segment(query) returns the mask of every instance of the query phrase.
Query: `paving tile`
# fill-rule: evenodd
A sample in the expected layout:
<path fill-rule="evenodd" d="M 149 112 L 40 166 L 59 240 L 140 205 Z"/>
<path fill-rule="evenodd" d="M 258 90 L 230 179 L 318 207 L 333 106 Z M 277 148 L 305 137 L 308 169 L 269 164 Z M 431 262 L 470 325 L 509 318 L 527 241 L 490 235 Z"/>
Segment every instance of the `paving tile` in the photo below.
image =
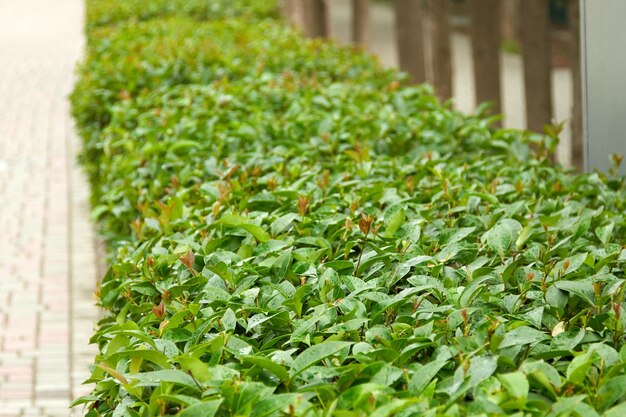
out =
<path fill-rule="evenodd" d="M 87 184 L 74 161 L 80 140 L 73 134 L 67 98 L 74 82 L 74 68 L 84 46 L 82 31 L 84 17 L 83 0 L 0 0 L 0 173 L 0 332 L 0 417 L 41 417 L 83 415 L 66 409 L 72 398 L 90 389 L 79 384 L 89 377 L 88 360 L 94 356 L 94 347 L 88 345 L 88 337 L 99 314 L 92 295 L 100 266 L 92 227 L 88 220 L 89 209 Z"/>

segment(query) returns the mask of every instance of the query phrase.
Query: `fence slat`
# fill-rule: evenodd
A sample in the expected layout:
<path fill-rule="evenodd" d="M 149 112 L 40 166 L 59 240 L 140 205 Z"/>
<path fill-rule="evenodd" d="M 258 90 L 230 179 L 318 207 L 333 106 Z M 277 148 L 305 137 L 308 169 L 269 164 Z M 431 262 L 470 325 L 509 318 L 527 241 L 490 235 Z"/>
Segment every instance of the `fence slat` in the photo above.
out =
<path fill-rule="evenodd" d="M 280 0 L 279 3 L 280 10 L 283 16 L 289 20 L 292 24 L 293 22 L 293 18 L 295 13 L 294 8 L 294 0 Z"/>
<path fill-rule="evenodd" d="M 281 0 L 281 9 L 283 14 L 288 20 L 291 24 L 299 28 L 303 28 L 305 23 L 304 20 L 304 7 L 302 0 Z"/>
<path fill-rule="evenodd" d="M 503 21 L 503 25 L 502 30 L 504 39 L 513 42 L 519 46 L 521 43 L 521 30 L 522 26 L 520 8 L 520 0 L 505 0 L 502 5 Z"/>
<path fill-rule="evenodd" d="M 524 69 L 525 95 L 527 127 L 531 131 L 543 132 L 543 126 L 552 122 L 551 61 L 549 6 L 548 0 L 524 0 L 521 5 L 521 13 L 523 25 L 522 30 L 522 45 Z"/>
<path fill-rule="evenodd" d="M 329 21 L 328 6 L 325 0 L 302 0 L 304 3 L 304 32 L 306 36 L 313 38 L 322 37 L 320 38 L 328 37 L 329 33 Z"/>
<path fill-rule="evenodd" d="M 370 24 L 370 0 L 352 0 L 352 42 L 365 48 L 367 45 L 369 40 Z"/>
<path fill-rule="evenodd" d="M 422 21 L 423 15 L 422 2 L 419 0 L 395 0 L 394 5 L 395 15 L 396 35 L 398 50 L 399 68 L 408 73 L 412 82 L 417 83 L 422 83 L 426 81 L 423 27 Z"/>
<path fill-rule="evenodd" d="M 477 104 L 489 101 L 494 103 L 492 108 L 494 113 L 501 113 L 501 85 L 500 76 L 501 6 L 500 0 L 469 0 L 469 7 L 471 23 L 470 28 L 472 43 L 472 50 Z"/>
<path fill-rule="evenodd" d="M 583 140 L 582 117 L 582 87 L 581 64 L 581 55 L 580 4 L 579 0 L 568 0 L 568 5 L 569 23 L 571 38 L 571 47 L 570 54 L 572 74 L 573 90 L 573 105 L 571 119 L 571 128 L 572 132 L 571 139 L 571 161 L 572 165 L 582 172 L 584 169 L 584 151 Z"/>
<path fill-rule="evenodd" d="M 446 100 L 452 97 L 452 70 L 450 28 L 449 20 L 450 16 L 450 0 L 429 0 L 428 4 L 431 21 L 431 32 L 430 36 L 432 56 L 432 66 L 433 86 L 438 97 L 442 100 Z"/>

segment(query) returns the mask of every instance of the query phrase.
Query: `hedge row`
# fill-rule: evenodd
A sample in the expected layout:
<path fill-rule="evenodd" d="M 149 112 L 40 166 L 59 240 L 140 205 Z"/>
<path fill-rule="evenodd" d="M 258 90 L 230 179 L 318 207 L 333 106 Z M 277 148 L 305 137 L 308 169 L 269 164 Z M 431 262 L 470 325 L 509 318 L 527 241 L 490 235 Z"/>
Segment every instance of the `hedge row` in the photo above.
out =
<path fill-rule="evenodd" d="M 273 4 L 256 0 L 171 2 L 158 0 L 138 14 L 139 2 L 88 0 L 88 53 L 72 98 L 77 124 L 85 142 L 83 160 L 94 189 L 94 214 L 110 247 L 110 267 L 97 293 L 106 313 L 92 339 L 100 348 L 90 381 L 97 383 L 92 394 L 75 402 L 88 405 L 87 416 L 399 416 L 622 416 L 626 411 L 626 350 L 624 346 L 624 248 L 626 187 L 623 178 L 572 174 L 552 165 L 544 156 L 553 138 L 490 127 L 492 120 L 479 115 L 464 115 L 437 101 L 428 87 L 407 85 L 403 75 L 381 68 L 374 59 L 353 50 L 303 38 L 277 20 Z"/>
<path fill-rule="evenodd" d="M 195 19 L 199 21 L 224 19 L 228 17 L 243 16 L 253 19 L 274 18 L 278 16 L 275 0 L 259 0 L 255 1 L 245 0 L 152 0 L 148 2 L 140 0 L 108 0 L 99 2 L 93 1 L 87 5 L 87 26 L 88 32 L 98 27 L 127 23 L 129 21 L 142 21 L 169 16 L 181 16 Z"/>

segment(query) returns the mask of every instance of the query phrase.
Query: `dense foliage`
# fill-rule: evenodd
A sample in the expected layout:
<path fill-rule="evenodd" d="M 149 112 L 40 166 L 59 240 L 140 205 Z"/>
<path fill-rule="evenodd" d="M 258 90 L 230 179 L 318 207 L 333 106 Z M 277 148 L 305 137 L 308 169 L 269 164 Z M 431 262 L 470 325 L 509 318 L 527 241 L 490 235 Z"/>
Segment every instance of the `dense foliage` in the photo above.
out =
<path fill-rule="evenodd" d="M 91 381 L 97 383 L 92 395 L 76 401 L 88 404 L 88 416 L 460 416 L 622 416 L 626 411 L 626 351 L 624 341 L 625 187 L 623 178 L 572 174 L 552 165 L 544 156 L 553 143 L 550 137 L 491 128 L 491 120 L 480 115 L 463 115 L 436 101 L 428 87 L 406 85 L 402 75 L 380 68 L 373 58 L 326 42 L 305 40 L 277 20 L 271 4 L 255 0 L 231 2 L 191 1 L 188 9 L 160 0 L 136 20 L 135 2 L 89 0 L 89 51 L 72 99 L 78 127 L 86 142 L 83 160 L 94 187 L 94 215 L 111 247 L 110 268 L 97 294 L 106 312 L 92 340 L 100 346 Z M 216 4 L 215 12 L 205 13 L 202 5 Z"/>
<path fill-rule="evenodd" d="M 260 19 L 268 17 L 278 17 L 277 9 L 274 0 L 259 0 L 255 1 L 245 0 L 152 0 L 148 2 L 141 0 L 104 0 L 100 1 L 91 1 L 87 8 L 87 26 L 89 30 L 100 26 L 115 25 L 119 23 L 128 23 L 128 21 L 140 21 L 169 16 L 182 16 L 195 19 L 199 21 L 221 19 L 228 17 L 243 16 L 253 19 Z"/>

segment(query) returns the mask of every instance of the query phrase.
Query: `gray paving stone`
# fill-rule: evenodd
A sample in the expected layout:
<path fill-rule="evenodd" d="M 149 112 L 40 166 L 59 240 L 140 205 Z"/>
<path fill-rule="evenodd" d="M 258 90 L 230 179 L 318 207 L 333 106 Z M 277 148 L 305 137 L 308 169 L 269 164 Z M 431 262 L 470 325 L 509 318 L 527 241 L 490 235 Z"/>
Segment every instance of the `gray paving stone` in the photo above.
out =
<path fill-rule="evenodd" d="M 0 143 L 0 278 L 0 397 L 0 417 L 57 416 L 83 415 L 66 409 L 73 397 L 86 391 L 79 383 L 89 377 L 88 360 L 94 356 L 94 347 L 87 344 L 89 335 L 99 314 L 92 293 L 98 278 L 99 258 L 95 251 L 94 233 L 88 219 L 89 210 L 87 185 L 74 160 L 80 142 L 72 131 L 67 97 L 74 83 L 74 69 L 84 46 L 82 31 L 84 17 L 83 0 L 0 0 Z"/>

